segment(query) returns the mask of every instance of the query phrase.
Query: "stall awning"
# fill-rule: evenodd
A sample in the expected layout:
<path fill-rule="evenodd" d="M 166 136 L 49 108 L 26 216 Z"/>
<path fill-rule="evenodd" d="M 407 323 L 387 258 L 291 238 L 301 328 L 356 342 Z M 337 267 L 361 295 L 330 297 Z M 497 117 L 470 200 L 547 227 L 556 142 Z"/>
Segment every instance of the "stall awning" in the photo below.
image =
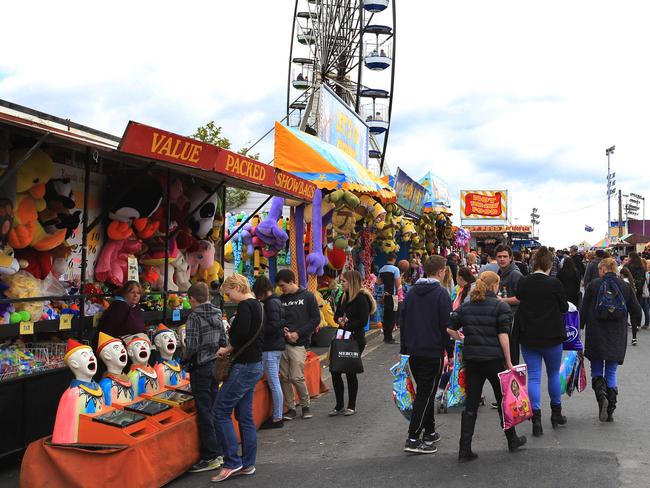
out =
<path fill-rule="evenodd" d="M 603 249 L 611 247 L 613 243 L 611 241 L 608 237 L 604 237 L 604 238 L 594 244 L 591 249 Z"/>
<path fill-rule="evenodd" d="M 268 194 L 281 196 L 308 202 L 312 201 L 316 187 L 313 183 L 290 173 L 247 157 L 207 143 L 135 122 L 130 121 L 119 146 L 119 151 L 159 162 L 161 166 L 173 168 L 187 174 L 217 182 L 224 181 L 228 185 Z"/>
<path fill-rule="evenodd" d="M 385 201 L 395 201 L 395 193 L 388 182 L 376 176 L 362 166 L 353 158 L 338 148 L 304 132 L 284 126 L 276 121 L 275 128 L 275 148 L 274 165 L 297 176 L 313 182 L 318 188 L 331 190 L 339 188 L 369 194 L 380 198 Z"/>

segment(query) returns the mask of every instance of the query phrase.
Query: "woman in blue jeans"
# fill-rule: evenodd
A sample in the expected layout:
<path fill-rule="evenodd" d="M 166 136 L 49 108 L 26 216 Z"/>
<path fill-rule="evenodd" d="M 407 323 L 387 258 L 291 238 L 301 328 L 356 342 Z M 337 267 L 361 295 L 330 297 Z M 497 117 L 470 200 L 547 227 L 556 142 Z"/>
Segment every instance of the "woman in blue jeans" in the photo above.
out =
<path fill-rule="evenodd" d="M 258 300 L 262 302 L 264 306 L 263 353 L 262 354 L 264 371 L 273 401 L 273 416 L 261 425 L 261 429 L 283 428 L 283 394 L 279 377 L 279 368 L 282 352 L 286 347 L 286 342 L 284 336 L 284 311 L 280 299 L 274 295 L 272 282 L 263 275 L 258 277 L 253 285 L 253 292 Z"/>
<path fill-rule="evenodd" d="M 223 447 L 224 455 L 224 464 L 219 474 L 210 480 L 214 482 L 221 482 L 235 475 L 251 475 L 255 473 L 255 465 L 257 445 L 255 427 L 252 410 L 254 390 L 263 373 L 262 352 L 263 305 L 253 296 L 247 277 L 234 273 L 223 282 L 222 291 L 229 296 L 232 301 L 238 304 L 236 314 L 229 331 L 230 345 L 218 349 L 217 358 L 229 355 L 233 358 L 233 364 L 228 377 L 220 387 L 214 407 L 215 429 Z M 238 422 L 241 436 L 242 454 L 238 455 L 239 447 L 232 419 L 233 409 Z"/>
<path fill-rule="evenodd" d="M 541 390 L 542 360 L 546 366 L 551 412 L 551 423 L 553 428 L 566 424 L 567 420 L 562 414 L 559 372 L 562 359 L 563 342 L 566 338 L 564 315 L 568 310 L 568 304 L 563 284 L 558 279 L 548 276 L 553 266 L 553 253 L 545 247 L 541 247 L 533 255 L 533 273 L 522 278 L 518 283 L 516 295 L 520 302 L 515 318 L 514 326 L 520 342 L 522 355 L 528 367 L 528 391 L 533 409 L 533 436 L 538 437 L 543 434 L 541 419 Z"/>

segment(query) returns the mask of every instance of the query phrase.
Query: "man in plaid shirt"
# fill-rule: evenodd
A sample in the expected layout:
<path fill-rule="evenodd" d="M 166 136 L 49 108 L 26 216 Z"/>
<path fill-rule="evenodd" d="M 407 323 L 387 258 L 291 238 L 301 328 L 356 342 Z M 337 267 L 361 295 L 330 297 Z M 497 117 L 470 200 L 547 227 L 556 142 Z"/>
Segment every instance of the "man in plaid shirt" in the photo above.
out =
<path fill-rule="evenodd" d="M 198 283 L 191 286 L 188 292 L 189 301 L 193 309 L 186 322 L 186 333 L 183 357 L 190 375 L 190 382 L 196 405 L 200 439 L 200 459 L 189 471 L 194 472 L 199 472 L 217 469 L 222 465 L 222 449 L 217 440 L 212 414 L 212 407 L 216 398 L 218 386 L 213 376 L 215 365 L 216 353 L 219 348 L 227 346 L 227 340 L 222 320 L 221 310 L 210 303 L 208 286 L 204 283 Z"/>

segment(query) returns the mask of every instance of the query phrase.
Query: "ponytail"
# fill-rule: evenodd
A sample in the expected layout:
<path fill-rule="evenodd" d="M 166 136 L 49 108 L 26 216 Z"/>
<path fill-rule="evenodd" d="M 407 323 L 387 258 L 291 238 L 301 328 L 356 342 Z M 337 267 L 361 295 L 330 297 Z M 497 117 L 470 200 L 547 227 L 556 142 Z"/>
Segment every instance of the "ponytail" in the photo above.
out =
<path fill-rule="evenodd" d="M 484 271 L 479 277 L 470 293 L 470 298 L 471 302 L 475 302 L 484 301 L 488 292 L 492 289 L 494 285 L 500 283 L 500 278 L 496 273 L 489 271 Z"/>

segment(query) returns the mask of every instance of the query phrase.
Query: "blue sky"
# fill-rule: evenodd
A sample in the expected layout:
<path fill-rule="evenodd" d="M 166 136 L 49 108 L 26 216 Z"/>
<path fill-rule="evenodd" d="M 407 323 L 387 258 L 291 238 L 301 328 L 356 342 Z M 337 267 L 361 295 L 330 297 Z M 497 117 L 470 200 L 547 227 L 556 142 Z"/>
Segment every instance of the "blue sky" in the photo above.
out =
<path fill-rule="evenodd" d="M 542 4 L 506 0 L 494 2 L 400 2 L 398 6 L 396 80 L 391 138 L 387 158 L 393 169 L 398 165 L 417 179 L 429 169 L 448 181 L 456 214 L 460 189 L 508 189 L 513 201 L 514 223 L 527 223 L 532 206 L 541 209 L 541 240 L 560 247 L 586 239 L 594 243 L 605 234 L 605 148 L 617 144 L 612 161 L 619 189 L 643 194 L 649 186 L 647 133 L 650 108 L 650 74 L 646 62 L 650 33 L 645 25 L 649 8 L 645 2 L 565 1 L 550 0 Z M 104 5 L 77 1 L 62 4 L 11 2 L 2 8 L 7 18 L 30 18 L 30 36 L 20 22 L 6 22 L 0 33 L 0 43 L 11 48 L 0 51 L 0 97 L 119 135 L 130 118 L 184 134 L 213 119 L 237 147 L 249 144 L 284 116 L 292 0 L 242 2 L 183 2 L 162 1 L 151 4 L 115 1 L 108 10 Z M 265 161 L 272 159 L 272 140 L 259 146 Z M 597 229 L 591 235 L 583 231 L 585 223 Z"/>

